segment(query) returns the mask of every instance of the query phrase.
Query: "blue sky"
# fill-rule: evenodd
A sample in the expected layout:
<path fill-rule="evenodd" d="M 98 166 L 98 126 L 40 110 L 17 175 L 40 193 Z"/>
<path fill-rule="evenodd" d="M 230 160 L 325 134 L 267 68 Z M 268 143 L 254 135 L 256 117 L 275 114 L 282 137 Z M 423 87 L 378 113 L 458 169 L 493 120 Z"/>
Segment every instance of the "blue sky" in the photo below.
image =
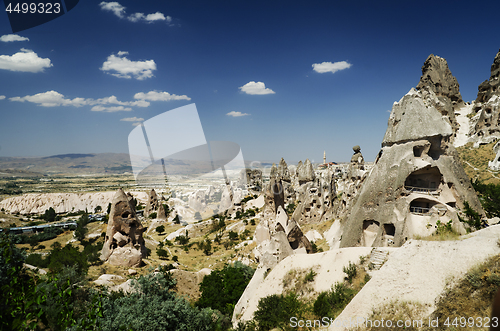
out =
<path fill-rule="evenodd" d="M 0 14 L 0 156 L 44 156 L 68 153 L 128 153 L 127 138 L 134 124 L 175 108 L 192 103 L 196 104 L 207 140 L 224 140 L 239 143 L 246 160 L 277 161 L 283 156 L 291 164 L 307 158 L 320 163 L 325 149 L 328 161 L 349 161 L 353 145 L 360 145 L 366 160 L 373 161 L 380 148 L 392 104 L 417 85 L 425 59 L 432 53 L 446 58 L 453 74 L 457 77 L 465 101 L 475 100 L 478 85 L 489 77 L 491 64 L 499 48 L 498 17 L 500 2 L 388 1 L 246 1 L 128 1 L 108 2 L 85 0 L 65 15 L 45 24 L 12 35 L 6 13 Z"/>

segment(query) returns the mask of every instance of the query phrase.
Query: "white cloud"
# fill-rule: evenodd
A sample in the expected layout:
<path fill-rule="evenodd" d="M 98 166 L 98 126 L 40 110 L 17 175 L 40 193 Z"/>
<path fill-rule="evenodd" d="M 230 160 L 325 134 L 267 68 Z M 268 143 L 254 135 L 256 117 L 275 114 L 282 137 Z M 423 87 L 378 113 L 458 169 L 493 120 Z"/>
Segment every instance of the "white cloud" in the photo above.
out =
<path fill-rule="evenodd" d="M 29 41 L 29 38 L 23 37 L 16 34 L 6 34 L 8 35 L 3 35 L 0 37 L 0 41 L 5 42 L 23 41 Z"/>
<path fill-rule="evenodd" d="M 7 96 L 1 95 L 0 96 L 0 100 L 4 100 L 6 97 Z"/>
<path fill-rule="evenodd" d="M 62 94 L 53 90 L 33 95 L 29 95 L 22 97 L 13 97 L 9 99 L 10 101 L 25 102 L 25 101 L 37 104 L 44 107 L 69 106 L 80 107 L 85 105 L 96 106 L 91 109 L 94 111 L 127 111 L 131 110 L 130 106 L 141 107 L 147 107 L 151 104 L 146 100 L 125 101 L 119 101 L 116 96 L 112 95 L 113 96 L 98 99 L 86 98 L 77 98 L 71 99 L 65 98 L 63 94 Z M 108 105 L 119 105 L 119 107 L 104 107 Z M 2 98 L 0 95 L 0 101 Z M 123 107 L 128 106 L 130 107 Z"/>
<path fill-rule="evenodd" d="M 232 111 L 226 114 L 226 115 L 234 117 L 238 117 L 251 115 L 247 113 L 235 112 L 237 111 Z"/>
<path fill-rule="evenodd" d="M 110 104 L 114 104 L 126 106 L 127 106 L 147 107 L 151 104 L 148 102 L 143 100 L 124 102 L 120 101 L 115 97 L 117 96 L 112 95 L 112 96 L 105 98 L 101 98 L 96 100 L 88 99 L 88 104 L 93 105 L 98 104 L 103 105 Z"/>
<path fill-rule="evenodd" d="M 118 56 L 127 55 L 130 53 L 126 51 L 119 51 L 117 54 Z"/>
<path fill-rule="evenodd" d="M 133 77 L 139 80 L 143 80 L 147 78 L 151 78 L 153 75 L 153 71 L 156 70 L 156 64 L 154 60 L 138 61 L 130 61 L 127 57 L 123 56 L 125 52 L 119 52 L 123 55 L 118 54 L 118 56 L 112 55 L 108 56 L 107 60 L 103 64 L 100 70 L 107 72 L 114 76 L 121 78 L 125 78 L 129 79 Z M 109 73 L 114 72 L 116 73 Z"/>
<path fill-rule="evenodd" d="M 0 69 L 8 70 L 12 71 L 31 72 L 35 73 L 39 72 L 43 72 L 45 68 L 49 68 L 52 67 L 51 60 L 47 58 L 40 58 L 36 53 L 31 50 L 26 49 L 22 48 L 21 51 L 11 56 L 7 55 L 0 55 Z"/>
<path fill-rule="evenodd" d="M 144 100 L 151 101 L 161 101 L 182 100 L 190 100 L 192 99 L 185 95 L 179 95 L 171 94 L 167 92 L 155 91 L 151 91 L 147 93 L 145 93 L 141 92 L 134 95 L 134 99 Z"/>
<path fill-rule="evenodd" d="M 97 106 L 92 107 L 91 111 L 104 112 L 111 112 L 126 111 L 130 111 L 133 109 L 129 107 L 119 106 L 104 107 L 104 106 L 99 105 Z"/>
<path fill-rule="evenodd" d="M 158 21 L 166 21 L 169 25 L 173 19 L 169 16 L 165 16 L 162 12 L 158 12 L 151 14 L 146 14 L 138 12 L 133 14 L 131 14 L 126 17 L 126 7 L 122 6 L 117 2 L 101 2 L 100 6 L 102 10 L 109 11 L 113 12 L 117 17 L 122 18 L 126 18 L 130 21 L 135 23 L 136 22 L 141 22 L 152 23 Z"/>
<path fill-rule="evenodd" d="M 117 2 L 102 2 L 99 4 L 102 10 L 114 12 L 113 13 L 120 18 L 123 18 L 125 15 L 125 7 L 124 7 Z"/>
<path fill-rule="evenodd" d="M 128 117 L 130 118 L 124 118 L 119 121 L 135 122 L 140 122 L 144 121 L 144 118 L 132 117 Z"/>
<path fill-rule="evenodd" d="M 313 70 L 319 73 L 325 73 L 329 72 L 334 73 L 338 71 L 350 68 L 353 65 L 345 61 L 340 61 L 338 62 L 328 62 L 316 63 L 312 64 Z"/>
<path fill-rule="evenodd" d="M 24 97 L 13 97 L 8 100 L 13 101 L 24 102 L 26 101 L 34 103 L 44 107 L 69 106 L 80 107 L 87 104 L 87 100 L 83 98 L 66 99 L 63 95 L 53 90 L 42 93 L 40 93 L 30 96 L 28 95 Z"/>
<path fill-rule="evenodd" d="M 255 95 L 275 94 L 275 92 L 268 88 L 266 88 L 264 83 L 262 82 L 258 82 L 252 81 L 238 88 L 242 91 L 246 93 L 246 94 Z"/>

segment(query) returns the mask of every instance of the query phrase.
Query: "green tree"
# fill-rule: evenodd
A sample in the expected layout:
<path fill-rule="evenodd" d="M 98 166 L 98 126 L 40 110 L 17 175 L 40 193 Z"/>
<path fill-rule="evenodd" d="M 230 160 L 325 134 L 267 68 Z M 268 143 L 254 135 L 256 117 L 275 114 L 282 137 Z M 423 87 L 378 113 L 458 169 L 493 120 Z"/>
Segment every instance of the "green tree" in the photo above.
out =
<path fill-rule="evenodd" d="M 102 212 L 102 207 L 101 206 L 97 206 L 96 208 L 95 206 L 94 213 L 97 213 L 95 214 Z"/>
<path fill-rule="evenodd" d="M 201 297 L 196 304 L 199 307 L 210 307 L 218 310 L 225 315 L 232 316 L 235 305 L 241 296 L 251 278 L 252 278 L 254 271 L 252 268 L 244 265 L 240 262 L 237 262 L 233 265 L 225 265 L 223 269 L 214 270 L 210 274 L 205 276 L 200 286 Z"/>
<path fill-rule="evenodd" d="M 74 266 L 77 272 L 81 274 L 87 274 L 88 268 L 88 262 L 85 253 L 81 252 L 75 247 L 69 244 L 62 248 L 54 246 L 48 257 L 49 261 L 50 261 L 48 266 L 50 271 L 55 274 L 61 272 L 64 267 Z"/>
<path fill-rule="evenodd" d="M 156 229 L 155 229 L 157 233 L 161 234 L 161 233 L 165 232 L 165 226 L 163 225 L 159 225 L 161 226 L 156 227 Z"/>
<path fill-rule="evenodd" d="M 254 319 L 258 325 L 258 330 L 270 330 L 275 328 L 284 329 L 288 324 L 290 320 L 290 317 L 294 316 L 300 319 L 301 315 L 302 306 L 295 293 L 290 293 L 285 295 L 276 295 L 276 294 L 265 297 L 259 300 L 257 311 L 254 314 Z"/>
<path fill-rule="evenodd" d="M 56 219 L 56 214 L 55 210 L 51 207 L 48 209 L 47 209 L 42 217 L 46 222 L 54 222 Z"/>
<path fill-rule="evenodd" d="M 89 223 L 89 219 L 87 214 L 86 213 L 80 217 L 77 221 L 77 226 L 74 232 L 74 237 L 82 243 L 85 238 L 87 231 L 88 233 L 87 224 Z"/>

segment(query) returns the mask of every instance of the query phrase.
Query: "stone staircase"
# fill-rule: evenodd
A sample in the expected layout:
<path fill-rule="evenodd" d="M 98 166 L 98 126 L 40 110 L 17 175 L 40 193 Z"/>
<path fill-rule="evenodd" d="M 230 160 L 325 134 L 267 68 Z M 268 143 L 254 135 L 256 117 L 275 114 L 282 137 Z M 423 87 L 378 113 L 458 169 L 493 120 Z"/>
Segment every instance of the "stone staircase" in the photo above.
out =
<path fill-rule="evenodd" d="M 380 248 L 374 248 L 371 252 L 369 260 L 369 266 L 370 264 L 374 265 L 372 270 L 379 270 L 386 260 L 387 256 L 388 256 L 389 252 Z"/>

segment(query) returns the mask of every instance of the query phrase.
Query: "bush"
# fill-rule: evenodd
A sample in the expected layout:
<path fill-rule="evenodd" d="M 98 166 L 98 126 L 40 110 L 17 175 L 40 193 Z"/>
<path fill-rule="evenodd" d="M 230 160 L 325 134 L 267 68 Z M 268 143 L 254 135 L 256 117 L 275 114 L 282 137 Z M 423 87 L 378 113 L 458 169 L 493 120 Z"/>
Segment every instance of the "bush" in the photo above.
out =
<path fill-rule="evenodd" d="M 78 219 L 76 223 L 77 223 L 76 229 L 74 231 L 74 236 L 78 241 L 82 242 L 85 238 L 87 231 L 88 233 L 87 224 L 89 223 L 89 219 L 88 214 L 85 213 Z"/>
<path fill-rule="evenodd" d="M 223 269 L 218 269 L 213 271 L 208 275 L 206 275 L 200 285 L 200 289 L 201 295 L 200 299 L 196 302 L 196 306 L 205 308 L 210 307 L 218 310 L 222 313 L 231 317 L 235 306 L 253 275 L 254 270 L 240 262 L 237 262 L 233 265 L 225 265 Z"/>
<path fill-rule="evenodd" d="M 289 325 L 290 318 L 294 316 L 300 319 L 302 312 L 302 305 L 294 293 L 277 295 L 276 294 L 265 297 L 259 300 L 257 311 L 254 314 L 254 320 L 257 322 L 258 330 L 270 330 L 274 328 L 278 328 L 283 329 L 284 327 Z"/>
<path fill-rule="evenodd" d="M 343 270 L 347 275 L 348 276 L 344 279 L 348 280 L 349 283 L 352 283 L 352 279 L 356 276 L 357 272 L 357 270 L 356 265 L 351 262 L 350 261 L 348 267 L 343 266 Z"/>
<path fill-rule="evenodd" d="M 156 227 L 156 229 L 155 229 L 157 233 L 161 234 L 161 233 L 165 232 L 165 226 L 163 225 L 159 225 L 161 226 Z"/>
<path fill-rule="evenodd" d="M 321 317 L 335 317 L 334 314 L 335 311 L 341 311 L 350 301 L 355 295 L 355 291 L 347 287 L 342 283 L 336 283 L 334 287 L 330 291 L 326 292 L 321 292 L 314 303 L 313 307 L 313 311 L 316 316 Z"/>
<path fill-rule="evenodd" d="M 51 273 L 57 273 L 61 272 L 64 267 L 74 266 L 76 271 L 81 274 L 87 274 L 88 268 L 88 263 L 86 255 L 78 250 L 78 248 L 74 247 L 70 244 L 69 244 L 62 248 L 54 246 L 48 257 L 49 261 L 50 261 L 48 266 Z"/>
<path fill-rule="evenodd" d="M 230 231 L 228 235 L 229 235 L 229 239 L 232 240 L 238 240 L 238 234 L 236 232 L 232 231 Z"/>
<path fill-rule="evenodd" d="M 210 309 L 204 309 L 192 308 L 190 304 L 184 299 L 177 296 L 172 290 L 176 283 L 169 274 L 164 272 L 139 278 L 133 285 L 138 291 L 122 296 L 108 297 L 104 300 L 103 309 L 103 317 L 100 321 L 100 330 L 107 331 L 123 330 L 148 331 L 165 330 L 208 331 L 213 329 L 212 312 Z"/>
<path fill-rule="evenodd" d="M 150 219 L 154 219 L 157 218 L 157 214 L 158 213 L 154 212 L 150 214 L 149 217 Z"/>

